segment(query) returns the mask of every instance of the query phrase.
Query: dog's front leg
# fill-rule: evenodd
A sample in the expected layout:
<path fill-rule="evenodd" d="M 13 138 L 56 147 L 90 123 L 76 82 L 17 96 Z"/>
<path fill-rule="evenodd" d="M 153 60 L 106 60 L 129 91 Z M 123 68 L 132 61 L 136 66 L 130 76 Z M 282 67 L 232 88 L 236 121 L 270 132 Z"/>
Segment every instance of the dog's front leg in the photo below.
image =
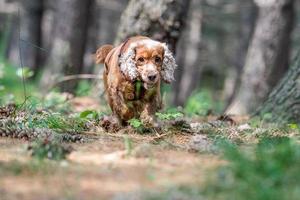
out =
<path fill-rule="evenodd" d="M 132 109 L 129 108 L 124 99 L 123 93 L 117 90 L 118 89 L 113 89 L 110 94 L 110 98 L 112 101 L 111 108 L 115 115 L 117 115 L 118 118 L 122 124 L 123 124 L 129 120 L 130 119 L 134 117 L 134 113 Z"/>
<path fill-rule="evenodd" d="M 142 111 L 140 116 L 141 120 L 146 127 L 148 126 L 153 127 L 157 126 L 157 124 L 155 118 L 155 112 L 157 111 L 156 104 L 153 102 L 149 102 L 144 105 L 144 107 L 143 111 Z"/>

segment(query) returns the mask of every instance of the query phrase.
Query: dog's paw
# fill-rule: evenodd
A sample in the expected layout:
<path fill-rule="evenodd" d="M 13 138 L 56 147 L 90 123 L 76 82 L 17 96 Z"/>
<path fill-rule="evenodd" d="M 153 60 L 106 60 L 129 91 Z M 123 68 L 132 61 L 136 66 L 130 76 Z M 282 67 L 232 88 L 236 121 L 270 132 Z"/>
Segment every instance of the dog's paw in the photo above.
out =
<path fill-rule="evenodd" d="M 141 118 L 141 120 L 144 126 L 148 128 L 152 128 L 156 126 L 158 124 L 153 116 L 147 115 L 142 115 Z"/>
<path fill-rule="evenodd" d="M 121 129 L 121 125 L 119 121 L 116 117 L 112 116 L 104 116 L 100 121 L 100 125 L 105 131 L 110 132 L 116 132 L 120 130 Z"/>

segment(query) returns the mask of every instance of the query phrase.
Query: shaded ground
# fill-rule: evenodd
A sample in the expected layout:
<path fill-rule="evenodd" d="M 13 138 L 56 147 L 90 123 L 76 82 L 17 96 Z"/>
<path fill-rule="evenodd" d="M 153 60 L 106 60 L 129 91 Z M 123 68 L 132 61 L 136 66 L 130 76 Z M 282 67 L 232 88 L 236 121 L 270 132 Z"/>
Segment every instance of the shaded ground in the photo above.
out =
<path fill-rule="evenodd" d="M 216 155 L 210 154 L 209 155 L 190 152 L 181 147 L 186 145 L 192 135 L 173 135 L 167 138 L 172 141 L 172 145 L 165 141 L 154 141 L 155 136 L 151 136 L 134 134 L 128 135 L 132 142 L 132 151 L 125 147 L 123 135 L 100 133 L 96 135 L 97 139 L 92 142 L 80 144 L 72 144 L 74 151 L 68 156 L 67 160 L 58 162 L 48 161 L 41 163 L 31 158 L 26 148 L 28 142 L 17 139 L 0 138 L 0 199 L 110 199 L 121 193 L 125 193 L 150 189 L 160 190 L 169 186 L 182 184 L 187 185 L 200 184 L 208 169 L 211 169 L 223 163 Z"/>

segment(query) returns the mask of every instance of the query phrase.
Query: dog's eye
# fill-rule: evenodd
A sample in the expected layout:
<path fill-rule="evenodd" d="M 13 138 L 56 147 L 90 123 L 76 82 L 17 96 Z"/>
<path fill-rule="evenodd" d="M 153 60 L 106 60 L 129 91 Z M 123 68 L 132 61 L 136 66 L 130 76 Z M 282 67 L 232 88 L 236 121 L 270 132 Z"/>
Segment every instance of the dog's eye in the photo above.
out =
<path fill-rule="evenodd" d="M 160 63 L 161 62 L 161 58 L 157 56 L 155 58 L 155 62 L 158 63 Z"/>
<path fill-rule="evenodd" d="M 144 58 L 143 57 L 139 57 L 141 58 L 138 58 L 139 63 L 140 62 L 144 62 Z"/>

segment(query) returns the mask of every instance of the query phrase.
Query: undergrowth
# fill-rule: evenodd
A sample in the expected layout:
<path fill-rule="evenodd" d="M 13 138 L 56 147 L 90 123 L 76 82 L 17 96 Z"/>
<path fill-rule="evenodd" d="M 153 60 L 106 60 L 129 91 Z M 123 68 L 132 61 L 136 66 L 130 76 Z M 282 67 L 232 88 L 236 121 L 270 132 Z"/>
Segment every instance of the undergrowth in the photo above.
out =
<path fill-rule="evenodd" d="M 158 192 L 148 191 L 143 193 L 143 199 L 177 199 L 188 200 L 193 199 L 216 200 L 295 200 L 299 199 L 300 191 L 300 145 L 297 139 L 286 137 L 262 137 L 257 144 L 247 145 L 236 145 L 228 140 L 224 140 L 218 144 L 222 151 L 221 155 L 225 162 L 219 168 L 210 170 L 203 185 L 185 185 L 170 187 L 163 191 Z"/>
<path fill-rule="evenodd" d="M 204 193 L 212 199 L 237 199 L 241 200 L 245 199 L 262 200 L 272 199 L 273 200 L 298 199 L 300 194 L 300 177 L 299 173 L 300 167 L 300 146 L 296 140 L 286 137 L 265 137 L 267 138 L 262 138 L 258 144 L 251 148 L 243 148 L 233 145 L 224 145 L 224 157 L 228 162 L 228 164 L 219 168 L 215 174 L 215 178 L 209 182 L 204 191 Z"/>

